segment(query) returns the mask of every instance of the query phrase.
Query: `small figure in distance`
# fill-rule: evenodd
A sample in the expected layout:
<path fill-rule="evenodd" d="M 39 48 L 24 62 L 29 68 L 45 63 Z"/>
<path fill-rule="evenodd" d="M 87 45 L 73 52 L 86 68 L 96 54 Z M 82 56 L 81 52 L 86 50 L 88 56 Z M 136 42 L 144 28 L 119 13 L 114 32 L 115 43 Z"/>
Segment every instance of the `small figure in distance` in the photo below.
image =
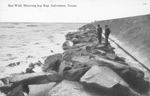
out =
<path fill-rule="evenodd" d="M 32 64 L 29 64 L 29 68 L 26 69 L 26 73 L 34 73 L 33 68 L 34 70 L 34 64 L 30 63 Z"/>
<path fill-rule="evenodd" d="M 102 29 L 98 23 L 97 28 L 97 35 L 99 43 L 99 45 L 102 41 L 101 42 L 102 38 Z"/>
<path fill-rule="evenodd" d="M 109 36 L 111 32 L 108 26 L 109 25 L 105 25 L 105 35 L 106 45 L 107 47 L 109 43 L 108 40 Z"/>

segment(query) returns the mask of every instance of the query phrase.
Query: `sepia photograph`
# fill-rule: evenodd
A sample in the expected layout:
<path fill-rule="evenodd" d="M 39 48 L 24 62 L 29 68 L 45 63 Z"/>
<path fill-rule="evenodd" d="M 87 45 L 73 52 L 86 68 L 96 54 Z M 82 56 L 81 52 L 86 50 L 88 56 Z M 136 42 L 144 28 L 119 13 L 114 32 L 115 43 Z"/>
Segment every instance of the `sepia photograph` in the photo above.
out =
<path fill-rule="evenodd" d="M 0 0 L 0 96 L 150 96 L 150 0 Z"/>

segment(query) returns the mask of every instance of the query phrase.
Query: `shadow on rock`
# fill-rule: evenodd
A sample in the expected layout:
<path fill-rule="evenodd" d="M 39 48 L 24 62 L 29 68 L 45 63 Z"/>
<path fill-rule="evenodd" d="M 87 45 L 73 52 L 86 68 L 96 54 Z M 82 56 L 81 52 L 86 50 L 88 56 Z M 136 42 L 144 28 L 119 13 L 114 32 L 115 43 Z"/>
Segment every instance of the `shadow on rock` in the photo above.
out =
<path fill-rule="evenodd" d="M 140 70 L 136 68 L 132 68 L 131 67 L 127 68 L 117 69 L 113 69 L 117 74 L 118 72 L 118 76 L 119 74 L 129 85 L 132 89 L 141 94 L 143 94 L 148 93 L 148 92 L 150 88 L 150 83 L 148 81 L 144 80 L 144 72 L 143 72 Z"/>
<path fill-rule="evenodd" d="M 144 80 L 144 78 L 138 78 L 137 76 L 130 72 L 125 72 L 127 73 L 124 73 L 122 77 L 130 86 L 132 88 L 139 93 L 143 94 L 148 92 L 150 88 L 150 83 L 149 82 Z"/>
<path fill-rule="evenodd" d="M 81 83 L 83 86 L 85 90 L 86 91 L 92 93 L 101 95 L 114 96 L 130 96 L 130 94 L 131 94 L 129 89 L 128 88 L 128 87 L 123 86 L 119 84 L 114 85 L 112 88 L 108 88 L 101 86 L 100 85 L 95 83 L 91 83 L 81 82 Z"/>

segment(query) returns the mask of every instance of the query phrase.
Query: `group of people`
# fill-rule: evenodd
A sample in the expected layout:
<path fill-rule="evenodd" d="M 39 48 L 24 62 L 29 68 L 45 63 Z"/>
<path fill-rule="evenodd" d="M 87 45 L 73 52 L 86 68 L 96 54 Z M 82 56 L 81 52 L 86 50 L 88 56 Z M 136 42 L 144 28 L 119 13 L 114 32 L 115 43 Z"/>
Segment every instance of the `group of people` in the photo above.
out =
<path fill-rule="evenodd" d="M 105 36 L 106 46 L 110 45 L 109 44 L 108 39 L 111 32 L 108 26 L 109 25 L 105 25 L 105 35 L 104 33 Z M 100 25 L 98 23 L 97 28 L 97 35 L 99 43 L 99 44 L 102 43 L 102 29 Z"/>

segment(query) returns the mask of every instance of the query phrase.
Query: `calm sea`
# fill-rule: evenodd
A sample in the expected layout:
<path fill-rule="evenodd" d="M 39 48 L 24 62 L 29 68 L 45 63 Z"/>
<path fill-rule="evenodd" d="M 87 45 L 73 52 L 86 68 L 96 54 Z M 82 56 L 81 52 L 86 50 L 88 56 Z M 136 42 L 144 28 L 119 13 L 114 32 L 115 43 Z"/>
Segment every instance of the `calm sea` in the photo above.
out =
<path fill-rule="evenodd" d="M 63 52 L 62 47 L 61 48 L 63 41 L 64 43 L 65 39 L 64 35 L 68 32 L 75 30 L 85 24 L 81 23 L 78 23 L 80 24 L 74 23 L 0 23 L 0 66 L 4 66 L 11 63 L 23 61 L 29 59 L 29 58 L 33 60 L 33 59 L 36 60 L 45 56 L 47 56 L 55 53 L 59 53 Z"/>

